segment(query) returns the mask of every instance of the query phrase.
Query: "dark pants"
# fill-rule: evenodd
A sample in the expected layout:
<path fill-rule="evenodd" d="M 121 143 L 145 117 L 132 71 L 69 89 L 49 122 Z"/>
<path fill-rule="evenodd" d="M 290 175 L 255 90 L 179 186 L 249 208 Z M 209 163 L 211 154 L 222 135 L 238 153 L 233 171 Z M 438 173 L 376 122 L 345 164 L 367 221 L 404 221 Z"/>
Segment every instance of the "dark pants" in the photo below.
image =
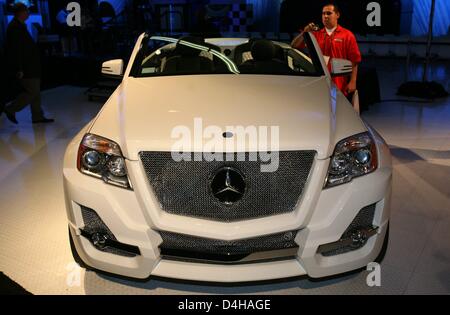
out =
<path fill-rule="evenodd" d="M 40 82 L 41 82 L 39 78 L 34 78 L 28 79 L 19 79 L 19 83 L 23 90 L 11 104 L 12 105 L 7 106 L 5 110 L 10 113 L 15 113 L 23 110 L 29 103 L 31 106 L 32 120 L 38 120 L 44 117 L 42 108 L 41 107 Z"/>

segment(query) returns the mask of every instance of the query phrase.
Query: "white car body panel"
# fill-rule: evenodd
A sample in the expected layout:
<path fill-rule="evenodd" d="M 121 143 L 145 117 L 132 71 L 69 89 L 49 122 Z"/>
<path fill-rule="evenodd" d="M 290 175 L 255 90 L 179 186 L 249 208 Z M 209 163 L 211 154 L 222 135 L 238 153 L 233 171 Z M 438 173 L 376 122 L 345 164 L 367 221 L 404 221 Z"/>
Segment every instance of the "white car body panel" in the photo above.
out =
<path fill-rule="evenodd" d="M 193 129 L 194 118 L 201 117 L 205 126 L 215 125 L 226 131 L 226 126 L 280 126 L 280 150 L 307 149 L 317 150 L 319 159 L 325 159 L 331 155 L 335 144 L 334 140 L 336 132 L 336 100 L 339 96 L 323 95 L 322 91 L 327 90 L 326 78 L 269 76 L 227 75 L 194 76 L 162 77 L 157 80 L 150 78 L 139 79 L 131 78 L 124 82 L 105 106 L 91 131 L 94 134 L 101 134 L 105 137 L 117 142 L 121 147 L 124 154 L 129 160 L 138 160 L 139 151 L 161 151 L 170 150 L 177 140 L 171 137 L 174 126 L 187 126 Z M 350 119 L 341 127 L 347 136 L 363 132 L 367 129 L 358 119 Z M 258 151 L 257 143 L 247 143 L 246 152 Z M 347 103 L 340 106 L 348 107 Z M 220 110 L 210 110 L 216 107 Z M 351 115 L 351 108 L 347 112 Z M 191 151 L 196 152 L 193 146 Z"/>
<path fill-rule="evenodd" d="M 76 250 L 83 261 L 96 269 L 131 277 L 145 279 L 152 275 L 189 280 L 227 282 L 254 281 L 306 275 L 317 278 L 341 273 L 362 267 L 376 258 L 382 246 L 389 223 L 392 167 L 389 150 L 383 139 L 362 121 L 342 94 L 331 82 L 321 53 L 320 58 L 325 75 L 321 77 L 250 75 L 211 75 L 171 76 L 155 78 L 134 78 L 129 76 L 132 62 L 128 65 L 123 81 L 94 120 L 83 129 L 69 144 L 64 159 L 64 186 L 70 231 Z M 184 125 L 192 128 L 195 117 L 202 117 L 204 125 L 216 125 L 226 130 L 226 126 L 280 126 L 280 151 L 301 150 L 316 150 L 317 154 L 302 197 L 294 211 L 280 215 L 236 222 L 221 222 L 170 214 L 163 211 L 144 173 L 139 156 L 140 151 L 170 151 L 174 143 L 170 133 L 175 126 Z M 162 241 L 159 230 L 213 239 L 232 241 L 299 229 L 295 241 L 299 246 L 296 256 L 290 260 L 233 265 L 170 261 L 162 258 L 158 247 Z M 125 157 L 129 176 L 133 190 L 116 187 L 81 173 L 77 168 L 77 151 L 83 137 L 88 131 L 119 143 Z M 349 183 L 323 190 L 333 149 L 340 140 L 366 131 L 370 132 L 377 144 L 378 156 L 378 169 L 372 173 L 354 179 Z M 326 257 L 316 254 L 320 245 L 337 241 L 361 209 L 376 202 L 374 225 L 379 227 L 377 235 L 369 239 L 368 243 L 360 249 L 336 256 Z M 84 225 L 80 210 L 80 205 L 94 209 L 120 242 L 137 246 L 141 252 L 139 256 L 130 258 L 99 251 L 80 232 Z M 135 58 L 143 38 L 143 34 L 138 40 L 130 60 Z M 250 143 L 244 148 L 248 152 L 259 149 Z M 232 43 L 233 39 L 226 39 L 226 43 Z M 218 44 L 222 39 L 210 42 Z"/>

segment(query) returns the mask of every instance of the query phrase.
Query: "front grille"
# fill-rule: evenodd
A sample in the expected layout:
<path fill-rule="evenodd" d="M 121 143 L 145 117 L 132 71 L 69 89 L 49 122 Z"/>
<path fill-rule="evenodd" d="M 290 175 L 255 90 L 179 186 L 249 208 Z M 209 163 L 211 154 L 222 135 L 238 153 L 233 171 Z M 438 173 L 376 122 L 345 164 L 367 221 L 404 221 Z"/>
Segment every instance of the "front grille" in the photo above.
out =
<path fill-rule="evenodd" d="M 241 260 L 250 254 L 257 253 L 296 248 L 299 246 L 294 241 L 298 231 L 291 231 L 269 235 L 261 236 L 253 238 L 229 241 L 205 238 L 169 232 L 159 231 L 163 241 L 160 246 L 162 257 L 166 256 L 182 258 L 188 258 L 200 260 L 219 261 L 236 261 Z"/>
<path fill-rule="evenodd" d="M 177 162 L 172 159 L 170 152 L 141 152 L 140 157 L 148 180 L 163 210 L 169 213 L 179 215 L 219 221 L 228 222 L 265 217 L 292 212 L 295 208 L 301 197 L 309 176 L 316 152 L 312 151 L 284 151 L 279 153 L 279 166 L 277 171 L 270 173 L 261 171 L 261 165 L 268 164 L 261 161 L 259 155 L 257 161 L 249 161 L 248 154 L 245 161 L 237 161 L 237 154 L 234 154 L 234 162 L 204 161 L 185 161 Z M 242 173 L 246 182 L 246 190 L 241 200 L 232 204 L 224 204 L 214 197 L 211 191 L 210 183 L 214 174 L 223 167 L 231 167 Z"/>

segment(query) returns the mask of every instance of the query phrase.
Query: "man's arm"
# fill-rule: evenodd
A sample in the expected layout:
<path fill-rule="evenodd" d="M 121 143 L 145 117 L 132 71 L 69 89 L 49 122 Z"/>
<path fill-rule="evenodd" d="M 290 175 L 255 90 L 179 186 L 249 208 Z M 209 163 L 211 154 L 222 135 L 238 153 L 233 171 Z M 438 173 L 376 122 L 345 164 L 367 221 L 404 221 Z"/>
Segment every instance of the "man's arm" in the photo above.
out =
<path fill-rule="evenodd" d="M 351 78 L 346 88 L 347 93 L 351 94 L 351 93 L 355 92 L 357 88 L 356 83 L 357 83 L 358 67 L 358 63 L 352 63 L 352 71 Z"/>
<path fill-rule="evenodd" d="M 291 43 L 291 47 L 292 47 L 296 48 L 301 46 L 301 45 L 304 41 L 304 32 L 302 32 L 297 36 L 295 37 Z"/>
<path fill-rule="evenodd" d="M 350 33 L 349 40 L 346 47 L 348 58 L 352 63 L 352 72 L 350 80 L 346 88 L 345 89 L 346 92 L 350 94 L 356 91 L 357 87 L 358 66 L 361 61 L 361 54 L 357 43 L 356 38 L 353 33 Z"/>
<path fill-rule="evenodd" d="M 314 30 L 315 30 L 316 27 L 314 23 L 311 23 L 307 25 L 299 35 L 295 37 L 291 43 L 291 47 L 297 48 L 302 46 L 301 45 L 303 44 L 304 40 L 304 33 L 306 32 L 310 32 Z"/>

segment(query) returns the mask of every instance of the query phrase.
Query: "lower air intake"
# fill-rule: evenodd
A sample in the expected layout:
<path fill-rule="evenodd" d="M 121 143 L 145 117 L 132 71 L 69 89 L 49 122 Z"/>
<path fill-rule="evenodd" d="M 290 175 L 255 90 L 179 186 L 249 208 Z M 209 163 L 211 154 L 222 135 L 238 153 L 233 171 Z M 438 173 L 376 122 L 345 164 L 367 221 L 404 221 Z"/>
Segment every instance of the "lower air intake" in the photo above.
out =
<path fill-rule="evenodd" d="M 376 204 L 372 204 L 360 210 L 358 214 L 346 230 L 341 237 L 341 240 L 349 240 L 354 238 L 354 232 L 360 230 L 372 230 L 376 206 Z M 365 244 L 365 242 L 352 243 L 346 242 L 342 242 L 340 246 L 339 245 L 335 246 L 332 250 L 323 250 L 324 246 L 329 246 L 330 244 L 320 246 L 318 250 L 321 254 L 321 255 L 326 257 L 338 255 L 350 252 L 362 248 Z M 338 242 L 333 244 L 339 244 L 339 240 Z"/>
<path fill-rule="evenodd" d="M 168 232 L 160 232 L 163 241 L 160 247 L 162 256 L 167 256 L 183 258 L 195 258 L 199 260 L 232 261 L 240 260 L 245 257 L 252 254 L 257 253 L 298 248 L 298 246 L 294 241 L 298 231 L 289 231 L 287 232 L 240 240 L 230 241 L 204 238 L 174 233 Z"/>
<path fill-rule="evenodd" d="M 108 244 L 102 248 L 96 247 L 98 250 L 126 257 L 135 257 L 139 253 L 139 249 L 137 247 L 120 243 L 95 211 L 87 207 L 81 206 L 81 211 L 83 219 L 84 224 L 85 224 L 82 230 L 82 235 L 89 239 L 92 243 L 91 235 L 97 235 L 95 234 L 104 236 Z"/>

